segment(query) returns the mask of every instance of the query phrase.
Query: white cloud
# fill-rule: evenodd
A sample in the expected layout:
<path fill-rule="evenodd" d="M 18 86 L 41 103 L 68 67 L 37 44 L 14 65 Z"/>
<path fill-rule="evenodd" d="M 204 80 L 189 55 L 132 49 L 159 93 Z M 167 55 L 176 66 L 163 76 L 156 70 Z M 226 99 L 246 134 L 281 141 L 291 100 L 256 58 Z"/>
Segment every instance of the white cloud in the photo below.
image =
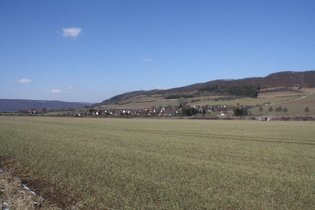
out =
<path fill-rule="evenodd" d="M 23 78 L 25 79 L 21 79 L 17 82 L 22 83 L 31 83 L 33 81 L 31 79 L 27 79 Z"/>
<path fill-rule="evenodd" d="M 50 91 L 52 92 L 50 93 L 61 93 L 63 91 L 59 89 L 54 89 Z"/>
<path fill-rule="evenodd" d="M 146 58 L 144 59 L 143 60 L 143 61 L 148 62 L 154 61 L 152 60 L 154 59 Z"/>
<path fill-rule="evenodd" d="M 75 38 L 80 35 L 80 34 L 82 30 L 82 28 L 72 27 L 70 28 L 62 28 L 62 36 L 65 37 L 71 37 Z"/>

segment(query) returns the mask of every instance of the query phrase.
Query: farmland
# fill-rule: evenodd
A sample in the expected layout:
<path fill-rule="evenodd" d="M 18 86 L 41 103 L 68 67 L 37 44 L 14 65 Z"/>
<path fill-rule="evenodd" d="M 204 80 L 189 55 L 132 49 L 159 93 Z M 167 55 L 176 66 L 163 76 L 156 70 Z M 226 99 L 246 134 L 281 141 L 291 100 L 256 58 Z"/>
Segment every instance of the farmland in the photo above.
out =
<path fill-rule="evenodd" d="M 276 103 L 271 105 L 269 104 L 264 106 L 264 111 L 261 113 L 259 113 L 258 108 L 251 110 L 253 114 L 257 114 L 258 115 L 263 113 L 271 115 L 285 115 L 282 113 L 284 112 L 280 113 L 275 112 L 276 108 L 280 106 L 282 107 L 286 107 L 288 110 L 288 112 L 284 114 L 287 115 L 293 115 L 297 116 L 306 115 L 315 115 L 315 95 L 314 93 L 286 102 Z M 306 106 L 307 107 L 309 108 L 309 112 L 307 114 L 305 111 Z M 273 111 L 273 112 L 268 111 L 268 107 L 272 107 Z"/>
<path fill-rule="evenodd" d="M 150 107 L 154 107 L 154 108 L 171 106 L 176 108 L 180 106 L 180 104 L 186 104 L 188 107 L 219 106 L 225 105 L 231 107 L 241 106 L 245 107 L 247 106 L 251 107 L 248 114 L 255 115 L 291 116 L 315 116 L 315 110 L 314 106 L 315 88 L 304 88 L 300 90 L 293 88 L 275 88 L 263 89 L 257 98 L 234 96 L 195 96 L 191 98 L 170 99 L 166 99 L 160 94 L 146 96 L 148 95 L 138 95 L 116 103 L 93 107 L 97 110 L 112 109 L 144 109 Z M 222 111 L 213 111 L 212 109 L 209 115 L 220 115 Z M 278 106 L 286 107 L 286 111 L 275 111 Z M 308 112 L 304 111 L 306 107 L 310 108 Z M 274 111 L 268 111 L 271 106 Z"/>
<path fill-rule="evenodd" d="M 0 145 L 1 167 L 14 167 L 15 174 L 42 196 L 66 209 L 71 207 L 99 209 L 109 208 L 116 209 L 220 209 L 224 208 L 239 209 L 315 209 L 315 137 L 314 122 L 287 122 L 271 121 L 267 122 L 249 121 L 226 121 L 163 119 L 120 119 L 86 118 L 28 117 L 18 117 L 0 116 Z"/>

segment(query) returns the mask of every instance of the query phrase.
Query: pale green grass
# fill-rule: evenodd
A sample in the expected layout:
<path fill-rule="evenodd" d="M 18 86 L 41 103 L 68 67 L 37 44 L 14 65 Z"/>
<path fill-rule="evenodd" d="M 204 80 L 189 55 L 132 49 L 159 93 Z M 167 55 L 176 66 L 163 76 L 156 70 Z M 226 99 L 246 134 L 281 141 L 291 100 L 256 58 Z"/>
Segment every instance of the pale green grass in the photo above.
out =
<path fill-rule="evenodd" d="M 295 98 L 296 97 L 286 97 L 266 98 L 244 98 L 233 100 L 213 100 L 216 98 L 209 98 L 209 101 L 207 97 L 203 99 L 203 100 L 192 103 L 189 105 L 202 105 L 200 106 L 207 105 L 222 105 L 235 106 L 239 105 L 250 106 L 260 105 L 267 104 L 271 104 L 278 103 L 282 102 L 289 101 Z M 215 97 L 219 99 L 221 97 Z"/>
<path fill-rule="evenodd" d="M 160 95 L 155 95 L 149 96 L 143 95 L 139 95 L 126 100 L 124 100 L 122 104 L 111 104 L 106 106 L 106 108 L 117 109 L 141 109 L 151 107 L 158 107 L 160 106 L 165 107 L 170 105 L 174 106 L 178 106 L 179 105 L 177 100 L 171 99 L 165 99 Z"/>
<path fill-rule="evenodd" d="M 158 106 L 166 107 L 170 105 L 175 106 L 179 106 L 179 102 L 176 100 L 160 100 L 162 101 L 144 102 L 133 103 L 121 104 L 113 104 L 106 107 L 106 108 L 117 109 L 141 109 L 153 107 L 160 107 Z"/>
<path fill-rule="evenodd" d="M 235 106 L 239 105 L 250 106 L 279 103 L 289 101 L 300 96 L 288 96 L 278 97 L 256 98 L 242 98 L 234 100 L 219 100 L 227 97 L 219 96 L 206 96 L 204 97 L 196 97 L 187 99 L 188 104 L 192 106 L 197 105 L 201 106 L 208 105 L 222 105 Z M 153 106 L 158 107 L 160 106 L 165 107 L 169 105 L 175 106 L 179 106 L 179 102 L 177 99 L 167 100 L 160 97 L 153 97 L 143 98 L 143 96 L 139 96 L 125 101 L 125 104 L 113 104 L 106 107 L 109 108 L 115 108 L 119 109 L 130 108 L 134 109 L 151 107 Z"/>
<path fill-rule="evenodd" d="M 300 100 L 315 100 L 315 93 L 311 94 L 310 94 Z"/>
<path fill-rule="evenodd" d="M 147 102 L 158 101 L 163 100 L 163 97 L 160 95 L 146 96 L 148 95 L 140 95 L 133 97 L 129 99 L 123 101 L 132 103 Z"/>
<path fill-rule="evenodd" d="M 36 176 L 43 176 L 58 186 L 72 188 L 81 194 L 82 203 L 93 208 L 133 209 L 252 209 L 315 209 L 315 122 L 280 122 L 228 121 L 141 119 L 112 119 L 9 117 L 1 116 L 0 121 L 0 154 L 10 155 L 16 158 L 26 170 L 30 171 Z"/>

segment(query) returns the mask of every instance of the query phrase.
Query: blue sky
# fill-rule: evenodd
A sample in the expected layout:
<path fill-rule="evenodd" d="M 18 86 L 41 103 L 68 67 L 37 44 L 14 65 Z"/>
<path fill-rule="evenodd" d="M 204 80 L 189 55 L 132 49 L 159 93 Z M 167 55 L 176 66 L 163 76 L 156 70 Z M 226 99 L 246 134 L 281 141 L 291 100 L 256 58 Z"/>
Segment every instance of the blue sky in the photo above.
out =
<path fill-rule="evenodd" d="M 315 0 L 309 0 L 107 0 L 0 0 L 0 99 L 24 99 L 55 100 L 85 102 L 99 102 L 121 93 L 137 90 L 148 90 L 158 88 L 166 89 L 219 79 L 236 79 L 248 77 L 263 76 L 280 71 L 303 71 L 315 69 Z"/>

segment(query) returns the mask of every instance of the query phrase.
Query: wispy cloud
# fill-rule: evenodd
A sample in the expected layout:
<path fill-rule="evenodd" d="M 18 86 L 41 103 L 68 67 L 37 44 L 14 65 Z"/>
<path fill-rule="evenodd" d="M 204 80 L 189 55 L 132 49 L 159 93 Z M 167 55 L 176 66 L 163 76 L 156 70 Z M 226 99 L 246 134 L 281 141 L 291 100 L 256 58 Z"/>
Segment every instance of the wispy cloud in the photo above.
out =
<path fill-rule="evenodd" d="M 65 37 L 71 37 L 75 38 L 79 36 L 81 34 L 82 30 L 82 28 L 72 27 L 68 28 L 62 28 L 62 36 Z"/>
<path fill-rule="evenodd" d="M 64 91 L 62 92 L 68 93 L 72 93 L 72 91 L 76 88 L 72 86 L 68 86 L 66 91 Z"/>
<path fill-rule="evenodd" d="M 154 60 L 150 58 L 144 58 L 143 61 L 146 62 L 152 62 Z"/>
<path fill-rule="evenodd" d="M 21 79 L 17 82 L 22 83 L 31 83 L 32 81 L 33 80 L 29 79 L 23 78 L 25 79 Z"/>
<path fill-rule="evenodd" d="M 61 93 L 63 91 L 59 89 L 54 89 L 50 91 L 52 92 L 50 93 Z"/>

